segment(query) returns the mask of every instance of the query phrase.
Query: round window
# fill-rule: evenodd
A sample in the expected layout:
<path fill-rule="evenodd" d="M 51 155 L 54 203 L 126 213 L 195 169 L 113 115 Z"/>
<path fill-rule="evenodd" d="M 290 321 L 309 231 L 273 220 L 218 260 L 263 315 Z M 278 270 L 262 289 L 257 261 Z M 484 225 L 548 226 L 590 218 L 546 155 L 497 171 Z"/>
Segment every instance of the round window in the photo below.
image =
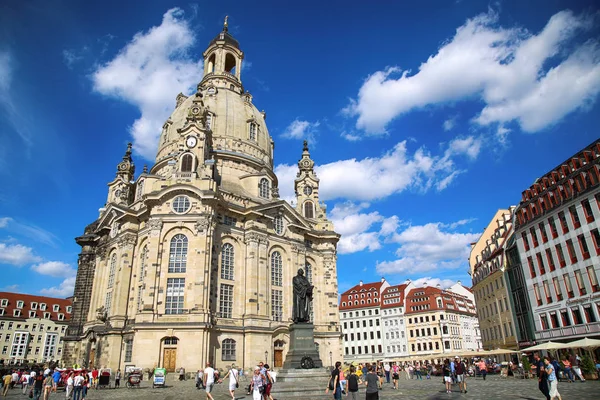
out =
<path fill-rule="evenodd" d="M 191 204 L 189 198 L 186 196 L 178 196 L 174 199 L 173 204 L 173 208 L 174 212 L 179 213 L 186 213 L 190 208 Z"/>

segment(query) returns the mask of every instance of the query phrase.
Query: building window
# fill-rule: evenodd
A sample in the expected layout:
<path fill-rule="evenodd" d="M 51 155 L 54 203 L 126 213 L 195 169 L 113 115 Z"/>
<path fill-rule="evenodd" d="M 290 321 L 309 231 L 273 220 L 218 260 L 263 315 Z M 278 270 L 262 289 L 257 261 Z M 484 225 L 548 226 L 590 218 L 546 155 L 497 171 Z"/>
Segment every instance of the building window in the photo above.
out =
<path fill-rule="evenodd" d="M 562 268 L 566 266 L 566 263 L 563 250 L 561 245 L 559 244 L 558 243 L 555 247 L 556 251 L 560 266 Z"/>
<path fill-rule="evenodd" d="M 531 278 L 535 278 L 536 276 L 535 268 L 534 266 L 532 257 L 531 256 L 527 258 Z M 440 299 L 438 306 L 439 307 L 441 308 L 441 301 Z"/>
<path fill-rule="evenodd" d="M 532 238 L 533 246 L 536 247 L 539 245 L 538 238 L 537 240 L 537 235 L 535 229 L 535 227 L 531 227 L 530 230 L 530 231 Z"/>
<path fill-rule="evenodd" d="M 206 127 L 208 130 L 212 130 L 213 122 L 214 122 L 214 118 L 213 114 L 209 113 L 207 113 L 206 116 Z"/>
<path fill-rule="evenodd" d="M 225 361 L 232 361 L 236 360 L 236 341 L 232 339 L 226 339 L 222 341 L 222 360 Z"/>
<path fill-rule="evenodd" d="M 193 166 L 193 157 L 191 154 L 187 153 L 182 156 L 181 161 L 181 172 L 192 172 Z"/>
<path fill-rule="evenodd" d="M 553 280 L 553 284 L 555 291 L 556 297 L 557 295 L 557 300 L 559 301 L 563 300 L 562 289 L 561 291 L 560 283 L 557 277 L 554 277 Z"/>
<path fill-rule="evenodd" d="M 29 312 L 29 318 L 35 318 L 36 316 L 36 312 L 31 310 Z"/>
<path fill-rule="evenodd" d="M 256 141 L 257 139 L 257 126 L 255 123 L 251 122 L 249 124 L 249 139 L 252 141 Z"/>
<path fill-rule="evenodd" d="M 146 264 L 148 256 L 148 249 L 147 245 L 145 245 L 142 250 L 140 254 L 140 266 L 139 281 L 142 282 L 146 271 Z"/>
<path fill-rule="evenodd" d="M 304 206 L 304 216 L 307 218 L 314 218 L 314 206 L 312 202 L 313 201 L 306 201 L 303 206 Z"/>
<path fill-rule="evenodd" d="M 550 229 L 551 234 L 553 238 L 557 238 L 558 236 L 558 234 L 555 222 L 553 217 L 549 217 L 548 221 Z"/>
<path fill-rule="evenodd" d="M 575 275 L 575 276 L 579 291 L 579 294 L 582 296 L 587 294 L 587 290 L 586 290 L 584 282 L 582 277 L 581 270 L 578 269 L 574 271 Z"/>
<path fill-rule="evenodd" d="M 594 244 L 594 246 L 596 250 L 596 255 L 600 255 L 600 234 L 597 228 L 591 231 L 591 232 Z"/>
<path fill-rule="evenodd" d="M 567 293 L 568 298 L 573 298 L 574 296 L 573 288 L 572 287 L 571 280 L 568 274 L 564 274 L 563 277 L 564 282 Z"/>
<path fill-rule="evenodd" d="M 111 257 L 110 262 L 109 272 L 107 288 L 109 288 L 109 289 L 113 287 L 115 278 L 117 262 L 117 255 L 113 253 Z"/>
<path fill-rule="evenodd" d="M 232 245 L 228 243 L 223 245 L 221 255 L 221 279 L 234 280 L 234 249 Z"/>
<path fill-rule="evenodd" d="M 144 180 L 140 180 L 137 184 L 136 199 L 136 201 L 141 199 L 144 191 Z"/>
<path fill-rule="evenodd" d="M 184 300 L 185 280 L 184 278 L 167 278 L 167 286 L 165 302 L 165 314 L 179 314 L 183 313 Z"/>
<path fill-rule="evenodd" d="M 282 321 L 282 313 L 283 315 L 282 308 L 282 290 L 271 290 L 271 309 L 272 317 L 273 321 Z"/>
<path fill-rule="evenodd" d="M 566 242 L 566 244 L 570 259 L 571 263 L 574 264 L 578 261 L 577 258 L 572 240 L 570 239 L 569 238 Z"/>
<path fill-rule="evenodd" d="M 112 304 L 112 291 L 110 291 L 106 294 L 104 308 L 105 308 L 105 312 L 107 316 L 110 315 L 110 312 Z"/>
<path fill-rule="evenodd" d="M 578 240 L 579 244 L 582 254 L 583 259 L 585 260 L 590 258 L 589 248 L 588 247 L 587 242 L 583 234 L 578 236 Z"/>
<path fill-rule="evenodd" d="M 566 234 L 569 230 L 567 223 L 567 221 L 565 215 L 563 211 L 562 211 L 558 213 L 558 217 L 560 222 L 563 233 L 564 234 Z"/>
<path fill-rule="evenodd" d="M 132 360 L 133 343 L 133 339 L 129 339 L 125 341 L 125 362 L 131 362 Z"/>
<path fill-rule="evenodd" d="M 186 196 L 177 196 L 173 201 L 172 207 L 174 212 L 180 214 L 186 213 L 189 209 L 190 209 L 191 205 L 189 198 Z"/>
<path fill-rule="evenodd" d="M 556 269 L 552 254 L 550 249 L 546 249 L 546 255 L 550 271 L 554 271 Z"/>
<path fill-rule="evenodd" d="M 570 326 L 572 325 L 571 320 L 569 314 L 567 310 L 562 310 L 560 313 L 562 322 L 564 327 Z"/>
<path fill-rule="evenodd" d="M 282 286 L 282 271 L 283 267 L 281 254 L 277 250 L 271 254 L 271 276 L 272 282 L 270 283 L 274 286 Z"/>
<path fill-rule="evenodd" d="M 530 246 L 528 241 L 527 234 L 526 232 L 522 232 L 521 234 L 525 251 L 528 251 L 530 248 Z"/>
<path fill-rule="evenodd" d="M 538 263 L 538 267 L 540 272 L 540 275 L 544 275 L 546 272 L 542 257 L 540 253 L 538 253 L 537 252 L 536 257 Z"/>
<path fill-rule="evenodd" d="M 551 312 L 550 316 L 551 326 L 553 328 L 559 328 L 560 326 L 560 324 L 556 312 Z"/>
<path fill-rule="evenodd" d="M 575 229 L 579 228 L 581 225 L 579 217 L 575 206 L 571 206 L 570 208 L 569 206 L 569 212 L 571 216 L 572 221 Z"/>
<path fill-rule="evenodd" d="M 142 307 L 142 302 L 143 286 L 140 285 L 138 288 L 136 309 L 139 311 L 141 311 Z"/>
<path fill-rule="evenodd" d="M 538 284 L 534 284 L 533 287 L 535 296 L 537 303 L 538 306 L 540 306 L 543 304 L 542 301 L 541 296 L 539 291 L 539 287 Z"/>
<path fill-rule="evenodd" d="M 586 319 L 587 323 L 593 323 L 597 322 L 597 319 L 595 315 L 593 309 L 592 311 L 591 305 L 587 304 L 589 305 L 584 305 L 584 312 Z"/>
<path fill-rule="evenodd" d="M 31 308 L 32 310 L 36 310 L 37 308 L 37 304 L 36 302 L 32 302 L 31 304 Z"/>
<path fill-rule="evenodd" d="M 597 277 L 596 272 L 593 265 L 588 267 L 587 268 L 588 277 L 590 282 L 590 284 L 593 292 L 597 292 L 600 291 L 600 286 L 599 286 Z"/>
<path fill-rule="evenodd" d="M 177 234 L 171 239 L 170 246 L 170 250 L 168 270 L 169 273 L 181 273 L 186 272 L 186 268 L 188 245 L 188 240 L 186 236 L 182 234 Z"/>
<path fill-rule="evenodd" d="M 279 215 L 274 218 L 274 228 L 275 232 L 279 235 L 282 235 L 284 230 L 284 228 L 283 217 Z"/>
<path fill-rule="evenodd" d="M 235 227 L 237 223 L 237 219 L 233 217 L 226 215 L 223 218 L 223 224 L 228 226 L 232 226 Z"/>
<path fill-rule="evenodd" d="M 552 299 L 549 287 L 548 281 L 546 280 L 544 281 L 543 282 L 543 286 L 547 304 L 548 304 L 552 303 Z"/>
<path fill-rule="evenodd" d="M 24 358 L 26 353 L 26 347 L 28 343 L 29 333 L 25 332 L 15 332 L 13 339 L 12 345 L 11 352 L 10 356 L 16 358 Z"/>
<path fill-rule="evenodd" d="M 221 284 L 220 287 L 219 313 L 221 318 L 232 318 L 233 293 L 233 285 L 225 284 Z"/>
<path fill-rule="evenodd" d="M 548 237 L 546 233 L 545 227 L 543 222 L 540 222 L 538 226 L 539 228 L 543 244 L 544 242 L 545 244 L 548 240 Z"/>
<path fill-rule="evenodd" d="M 270 197 L 269 194 L 269 182 L 266 178 L 262 178 L 259 183 L 259 195 L 260 197 L 268 199 Z"/>
<path fill-rule="evenodd" d="M 581 203 L 586 219 L 587 222 L 589 223 L 594 221 L 594 218 L 592 209 L 588 199 L 584 199 Z"/>
<path fill-rule="evenodd" d="M 580 309 L 577 307 L 575 307 L 571 309 L 571 310 L 573 317 L 574 325 L 580 325 L 584 323 L 583 320 Z"/>

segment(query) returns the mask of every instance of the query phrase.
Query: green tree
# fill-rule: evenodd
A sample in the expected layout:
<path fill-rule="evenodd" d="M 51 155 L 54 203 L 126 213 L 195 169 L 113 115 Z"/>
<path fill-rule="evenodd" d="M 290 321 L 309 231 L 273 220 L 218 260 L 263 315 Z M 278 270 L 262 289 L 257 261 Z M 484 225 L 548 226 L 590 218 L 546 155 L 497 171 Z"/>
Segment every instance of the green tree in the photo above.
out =
<path fill-rule="evenodd" d="M 589 355 L 585 354 L 582 358 L 581 363 L 581 368 L 584 374 L 592 374 L 596 372 L 596 369 L 594 364 L 592 360 Z"/>

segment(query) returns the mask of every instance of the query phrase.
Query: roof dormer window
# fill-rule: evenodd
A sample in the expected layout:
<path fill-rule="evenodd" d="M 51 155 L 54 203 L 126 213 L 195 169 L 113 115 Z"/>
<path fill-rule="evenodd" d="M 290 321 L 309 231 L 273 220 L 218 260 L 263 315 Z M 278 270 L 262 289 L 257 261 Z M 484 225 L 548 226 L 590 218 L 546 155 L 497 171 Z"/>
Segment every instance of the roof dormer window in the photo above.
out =
<path fill-rule="evenodd" d="M 18 300 L 17 303 L 16 307 L 19 309 L 22 309 L 24 306 L 24 301 L 20 300 Z"/>
<path fill-rule="evenodd" d="M 13 316 L 16 317 L 20 317 L 21 315 L 21 310 L 17 309 L 14 309 L 13 312 Z"/>
<path fill-rule="evenodd" d="M 8 305 L 8 300 L 6 299 L 2 299 L 0 302 L 0 306 L 5 307 Z"/>
<path fill-rule="evenodd" d="M 55 304 L 54 306 L 53 304 L 53 312 L 58 312 L 60 308 L 60 306 Z"/>
<path fill-rule="evenodd" d="M 50 319 L 51 314 L 49 313 L 51 312 L 45 312 L 44 314 L 44 318 L 46 319 Z"/>
<path fill-rule="evenodd" d="M 72 306 L 67 306 L 66 309 L 66 311 L 69 315 L 72 311 Z"/>
<path fill-rule="evenodd" d="M 58 315 L 58 319 L 59 321 L 63 321 L 64 319 L 64 315 L 63 313 L 59 313 Z"/>
<path fill-rule="evenodd" d="M 30 310 L 29 313 L 29 318 L 35 318 L 36 316 L 36 312 L 32 310 Z"/>
<path fill-rule="evenodd" d="M 46 309 L 46 304 L 44 303 L 40 303 L 40 310 L 45 311 Z"/>
<path fill-rule="evenodd" d="M 37 310 L 38 304 L 37 302 L 32 302 L 31 305 L 31 309 L 33 310 Z"/>
<path fill-rule="evenodd" d="M 2 316 L 6 313 L 5 312 L 4 308 L 0 308 L 0 316 Z"/>

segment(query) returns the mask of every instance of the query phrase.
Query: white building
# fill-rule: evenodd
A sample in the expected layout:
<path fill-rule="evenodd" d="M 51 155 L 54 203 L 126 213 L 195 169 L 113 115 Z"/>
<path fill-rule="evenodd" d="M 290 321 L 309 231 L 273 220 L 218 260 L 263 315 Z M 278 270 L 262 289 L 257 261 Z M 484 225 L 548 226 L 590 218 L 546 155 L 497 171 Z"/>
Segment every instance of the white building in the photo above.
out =
<path fill-rule="evenodd" d="M 344 362 L 361 361 L 374 361 L 383 357 L 383 344 L 380 313 L 380 298 L 381 292 L 389 287 L 389 283 L 382 278 L 381 282 L 371 283 L 360 283 L 342 294 L 340 302 L 340 320 L 344 342 Z"/>
<path fill-rule="evenodd" d="M 382 330 L 384 358 L 389 358 L 405 356 L 409 355 L 408 348 L 408 342 L 406 332 L 406 325 L 404 316 L 405 304 L 404 302 L 406 293 L 415 288 L 409 279 L 406 283 L 389 287 L 382 291 L 381 310 Z"/>
<path fill-rule="evenodd" d="M 600 337 L 600 286 L 598 282 L 598 275 L 600 268 L 600 139 L 593 143 L 540 178 L 528 189 L 523 192 L 521 201 L 515 213 L 515 235 L 535 326 L 535 337 L 536 341 L 567 340 L 585 337 Z"/>

